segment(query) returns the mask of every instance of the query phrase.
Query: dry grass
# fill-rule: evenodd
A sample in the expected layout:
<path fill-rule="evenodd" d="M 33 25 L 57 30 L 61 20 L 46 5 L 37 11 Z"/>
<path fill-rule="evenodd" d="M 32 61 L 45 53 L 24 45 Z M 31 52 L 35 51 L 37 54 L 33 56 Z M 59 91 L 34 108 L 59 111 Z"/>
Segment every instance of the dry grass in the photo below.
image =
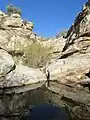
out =
<path fill-rule="evenodd" d="M 25 58 L 24 59 L 24 65 L 26 65 L 30 67 L 37 67 L 35 68 L 40 67 L 41 67 L 45 65 L 49 59 L 51 54 L 51 49 L 45 48 L 47 47 L 43 47 L 38 43 L 32 43 L 32 44 L 25 48 L 24 49 Z"/>

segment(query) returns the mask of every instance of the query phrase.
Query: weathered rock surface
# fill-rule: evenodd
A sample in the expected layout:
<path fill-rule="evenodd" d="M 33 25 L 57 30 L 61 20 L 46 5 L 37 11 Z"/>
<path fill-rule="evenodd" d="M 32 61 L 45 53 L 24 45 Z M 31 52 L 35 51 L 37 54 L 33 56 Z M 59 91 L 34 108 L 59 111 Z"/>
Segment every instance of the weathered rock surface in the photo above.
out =
<path fill-rule="evenodd" d="M 13 68 L 14 64 L 14 61 L 11 55 L 9 54 L 7 54 L 9 53 L 4 50 L 0 49 L 0 77 L 7 75 Z M 1 81 L 1 80 L 0 79 L 0 81 Z"/>
<path fill-rule="evenodd" d="M 14 27 L 21 27 L 22 25 L 22 20 L 20 16 L 16 14 L 12 14 L 11 16 L 4 19 L 4 26 L 9 27 L 9 26 Z"/>
<path fill-rule="evenodd" d="M 46 80 L 46 75 L 38 69 L 32 68 L 30 68 L 26 66 L 21 65 L 17 65 L 15 70 L 11 71 L 10 73 L 6 75 L 4 80 L 0 82 L 0 87 L 11 87 L 20 86 L 33 84 L 36 83 L 34 84 L 41 82 L 45 82 Z"/>
<path fill-rule="evenodd" d="M 66 36 L 68 40 L 67 39 L 67 43 L 63 50 L 64 52 L 70 44 L 74 42 L 74 39 L 79 38 L 81 36 L 85 36 L 85 35 L 90 37 L 90 1 L 88 0 L 88 1 L 84 6 L 81 12 L 78 14 L 74 23 L 70 28 L 68 31 L 67 36 Z"/>
<path fill-rule="evenodd" d="M 17 65 L 15 69 L 16 70 L 9 71 L 11 72 L 6 75 L 1 77 L 0 80 L 2 79 L 4 80 L 0 81 L 0 117 L 13 117 L 13 120 L 16 117 L 23 116 L 24 113 L 26 109 L 30 109 L 28 107 L 38 103 L 45 102 L 45 101 L 47 102 L 46 96 L 44 94 L 44 90 L 43 92 L 45 81 L 46 83 L 46 75 L 39 70 L 40 69 L 28 68 L 27 66 Z"/>
<path fill-rule="evenodd" d="M 65 45 L 66 39 L 62 37 L 58 37 L 60 38 L 51 38 L 47 40 L 45 40 L 39 43 L 41 44 L 41 45 L 45 47 L 52 48 L 52 50 L 53 56 L 51 57 L 55 57 L 62 52 L 63 48 Z"/>
<path fill-rule="evenodd" d="M 71 81 L 70 80 L 72 81 L 70 82 L 72 82 L 76 81 L 75 82 L 81 81 L 80 80 L 79 76 L 84 77 L 86 73 L 88 73 L 90 69 L 90 56 L 89 54 L 85 54 L 84 56 L 84 54 L 80 54 L 80 55 L 69 57 L 62 59 L 60 59 L 56 61 L 49 65 L 47 69 L 49 69 L 50 75 L 50 79 L 52 80 L 56 80 L 64 82 L 66 82 L 64 81 L 68 82 L 67 80 Z M 66 80 L 63 80 L 64 79 L 66 78 Z"/>
<path fill-rule="evenodd" d="M 44 89 L 44 85 L 46 82 L 46 76 L 43 72 L 38 69 L 32 68 L 28 68 L 27 66 L 19 65 L 15 65 L 14 61 L 11 55 L 6 51 L 2 49 L 0 49 L 0 119 L 2 118 L 3 120 L 6 116 L 7 118 L 9 117 L 13 119 L 15 118 L 16 120 L 21 116 L 23 115 L 26 109 L 28 109 L 29 105 L 35 105 L 33 104 L 38 103 L 45 102 L 46 100 L 46 96 L 44 96 L 43 89 Z"/>
<path fill-rule="evenodd" d="M 47 69 L 49 72 L 49 86 L 46 87 L 50 90 L 49 97 L 49 98 L 52 102 L 61 106 L 65 105 L 65 106 L 69 107 L 70 115 L 71 113 L 71 118 L 74 120 L 89 120 L 90 118 L 90 61 L 90 24 L 89 26 L 90 20 L 90 0 L 88 0 L 88 1 L 84 7 L 84 9 L 79 14 L 74 23 L 69 30 L 67 36 L 67 38 L 63 51 L 57 58 L 52 60 L 51 63 L 50 63 L 46 65 Z"/>
<path fill-rule="evenodd" d="M 62 106 L 67 107 L 71 117 L 74 120 L 90 120 L 90 0 L 88 0 L 81 12 L 78 15 L 74 23 L 69 30 L 65 39 L 61 37 L 53 39 L 54 38 L 52 38 L 47 41 L 39 41 L 39 37 L 38 37 L 32 32 L 33 26 L 32 22 L 23 21 L 19 15 L 15 14 L 11 15 L 10 17 L 6 15 L 2 12 L 0 12 L 0 19 L 1 23 L 0 28 L 0 47 L 8 51 L 13 51 L 22 49 L 22 46 L 25 47 L 30 44 L 31 44 L 33 39 L 34 41 L 36 38 L 38 42 L 43 46 L 50 47 L 48 48 L 53 47 L 53 52 L 56 58 L 53 59 L 45 66 L 46 70 L 46 75 L 41 71 L 39 69 L 29 68 L 27 66 L 17 65 L 15 69 L 13 58 L 12 60 L 12 58 L 8 53 L 3 50 L 0 51 L 0 62 L 1 74 L 5 73 L 5 75 L 0 77 L 0 115 L 5 116 L 6 113 L 7 117 L 9 115 L 15 115 L 19 114 L 24 113 L 25 108 L 29 109 L 29 105 L 32 105 L 44 102 L 50 102 L 50 103 Z M 49 84 L 45 84 L 47 80 Z M 14 70 L 13 68 L 14 65 Z M 46 77 L 47 74 L 47 78 Z"/>
<path fill-rule="evenodd" d="M 43 46 L 46 47 L 51 48 L 50 50 L 50 54 L 48 55 L 52 54 L 52 58 L 56 57 L 62 50 L 65 44 L 66 39 L 65 39 L 61 37 L 57 38 L 53 39 L 55 38 L 51 38 L 48 40 L 45 39 L 47 38 L 41 37 L 36 35 L 33 31 L 34 24 L 31 22 L 24 20 L 22 20 L 21 16 L 18 14 L 13 14 L 10 16 L 9 16 L 1 11 L 0 12 L 0 46 L 1 48 L 6 50 L 12 55 L 13 55 L 15 62 L 16 63 L 24 64 L 25 55 L 24 50 L 26 47 L 33 43 L 40 43 L 42 47 Z"/>
<path fill-rule="evenodd" d="M 22 20 L 21 16 L 17 14 L 13 14 L 10 16 L 7 15 L 1 11 L 0 14 L 0 47 L 1 47 L 6 50 L 11 51 L 19 50 L 22 48 L 20 47 L 25 47 L 33 42 L 31 39 L 33 35 L 34 37 L 35 35 L 32 31 L 32 30 L 34 26 L 32 22 L 24 21 Z"/>

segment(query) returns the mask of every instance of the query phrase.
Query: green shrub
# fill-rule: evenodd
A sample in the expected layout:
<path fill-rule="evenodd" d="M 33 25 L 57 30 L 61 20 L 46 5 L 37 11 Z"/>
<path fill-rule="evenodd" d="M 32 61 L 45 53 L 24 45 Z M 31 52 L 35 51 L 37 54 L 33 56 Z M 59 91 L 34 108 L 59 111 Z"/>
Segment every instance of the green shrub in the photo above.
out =
<path fill-rule="evenodd" d="M 66 31 L 59 32 L 56 36 L 56 38 L 62 37 L 61 36 L 65 38 L 67 34 L 68 30 L 64 30 Z"/>
<path fill-rule="evenodd" d="M 12 5 L 8 5 L 6 9 L 7 10 L 7 14 L 10 15 L 16 13 L 20 15 L 21 17 L 22 14 L 21 9 L 16 7 Z"/>
<path fill-rule="evenodd" d="M 25 48 L 24 50 L 25 56 L 24 61 L 24 65 L 26 65 L 30 67 L 35 67 L 38 68 L 36 67 L 41 67 L 45 65 L 49 59 L 51 52 L 50 54 L 50 49 L 43 47 L 38 43 L 32 43 L 32 44 Z"/>

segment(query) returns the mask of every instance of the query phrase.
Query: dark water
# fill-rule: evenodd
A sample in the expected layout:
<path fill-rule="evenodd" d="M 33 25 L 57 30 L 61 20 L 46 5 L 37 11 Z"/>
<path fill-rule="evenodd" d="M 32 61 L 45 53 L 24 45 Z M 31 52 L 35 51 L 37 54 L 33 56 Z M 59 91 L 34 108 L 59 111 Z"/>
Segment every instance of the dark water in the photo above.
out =
<path fill-rule="evenodd" d="M 33 107 L 31 111 L 31 115 L 26 116 L 24 119 L 25 120 L 69 120 L 69 118 L 67 114 L 66 112 L 65 114 L 65 112 L 62 108 L 54 106 L 50 104 L 39 104 L 41 105 L 37 105 Z"/>

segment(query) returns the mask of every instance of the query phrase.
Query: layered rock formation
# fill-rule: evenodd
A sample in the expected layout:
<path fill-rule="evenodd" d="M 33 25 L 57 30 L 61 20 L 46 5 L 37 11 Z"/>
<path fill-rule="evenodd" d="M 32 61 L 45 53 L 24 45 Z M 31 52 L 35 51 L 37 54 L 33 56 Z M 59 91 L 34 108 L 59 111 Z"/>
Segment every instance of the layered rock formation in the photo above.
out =
<path fill-rule="evenodd" d="M 3 120 L 7 118 L 12 120 L 13 119 L 17 120 L 24 115 L 25 111 L 25 110 L 30 112 L 29 109 L 29 108 L 31 109 L 30 105 L 31 106 L 37 103 L 45 102 L 46 98 L 43 93 L 44 85 L 46 82 L 46 76 L 43 72 L 38 69 L 32 68 L 26 67 L 28 66 L 19 65 L 15 65 L 14 61 L 11 55 L 6 51 L 2 49 L 0 49 L 0 119 Z"/>
<path fill-rule="evenodd" d="M 62 52 L 63 48 L 65 45 L 66 39 L 60 36 L 61 37 L 55 38 L 57 37 L 50 38 L 47 40 L 43 40 L 45 41 L 40 42 L 41 45 L 45 47 L 52 48 L 52 58 L 54 58 Z"/>
<path fill-rule="evenodd" d="M 2 119 L 2 120 L 7 118 L 12 120 L 13 119 L 21 119 L 19 118 L 23 112 L 24 115 L 24 111 L 30 106 L 28 105 L 34 105 L 35 103 L 40 103 L 44 101 L 45 99 L 42 89 L 46 81 L 46 76 L 43 72 L 38 69 L 32 68 L 30 68 L 26 66 L 20 65 L 16 65 L 14 59 L 13 61 L 12 53 L 16 53 L 14 52 L 21 50 L 22 48 L 27 46 L 32 43 L 36 40 L 36 34 L 32 32 L 32 30 L 34 26 L 32 22 L 24 21 L 22 20 L 20 15 L 16 14 L 11 14 L 13 15 L 9 16 L 1 11 L 0 12 L 0 119 Z M 23 56 L 23 53 L 20 51 L 19 55 Z M 37 98 L 37 102 L 36 101 Z"/>
<path fill-rule="evenodd" d="M 35 35 L 36 36 L 32 31 L 32 30 L 34 26 L 32 22 L 24 21 L 22 20 L 20 15 L 16 14 L 11 14 L 13 15 L 9 16 L 2 12 L 0 12 L 0 47 L 1 47 L 6 50 L 10 51 L 19 50 L 20 48 L 20 46 L 24 46 L 25 47 L 32 42 L 31 39 L 35 39 Z"/>
<path fill-rule="evenodd" d="M 77 16 L 75 21 L 69 30 L 65 39 L 60 36 L 59 38 L 50 38 L 47 42 L 45 38 L 43 42 L 39 40 L 43 39 L 35 35 L 32 31 L 33 27 L 33 23 L 31 22 L 23 21 L 19 15 L 17 14 L 13 14 L 10 16 L 7 15 L 2 12 L 0 12 L 0 63 L 0 109 L 1 107 L 0 115 L 3 116 L 6 114 L 6 116 L 10 115 L 14 116 L 19 114 L 24 113 L 25 108 L 29 109 L 29 105 L 32 105 L 43 102 L 49 102 L 53 104 L 65 107 L 70 115 L 72 120 L 90 120 L 90 23 L 90 0 L 88 0 L 88 1 L 84 6 L 81 12 Z M 52 53 L 54 53 L 54 55 L 51 60 L 47 63 L 47 65 L 40 70 L 39 69 L 31 68 L 21 65 L 15 65 L 14 61 L 11 55 L 12 51 L 16 51 L 22 49 L 19 47 L 23 46 L 25 47 L 27 46 L 33 42 L 33 40 L 35 40 L 43 46 L 51 48 L 53 48 Z M 48 85 L 46 82 L 48 79 Z M 44 74 L 45 70 L 47 72 Z M 43 68 L 44 72 L 42 70 Z M 23 57 L 23 52 L 22 55 Z"/>
<path fill-rule="evenodd" d="M 49 99 L 54 103 L 59 105 L 62 106 L 64 105 L 69 107 L 70 115 L 71 113 L 71 118 L 75 120 L 89 120 L 90 118 L 90 1 L 88 0 L 83 9 L 78 15 L 74 23 L 69 30 L 67 34 L 67 38 L 66 43 L 60 55 L 49 64 L 47 65 L 47 69 L 49 72 L 50 78 L 48 79 L 52 82 L 49 83 L 48 89 L 52 92 L 49 94 L 52 94 Z"/>
<path fill-rule="evenodd" d="M 87 37 L 90 36 L 90 1 L 88 0 L 88 1 L 84 6 L 82 10 L 77 16 L 73 24 L 68 31 L 66 38 L 68 39 L 67 42 L 67 43 L 64 48 L 63 51 L 65 51 L 69 45 L 73 43 L 74 41 L 74 39 L 76 39 L 80 37 L 87 36 Z"/>

